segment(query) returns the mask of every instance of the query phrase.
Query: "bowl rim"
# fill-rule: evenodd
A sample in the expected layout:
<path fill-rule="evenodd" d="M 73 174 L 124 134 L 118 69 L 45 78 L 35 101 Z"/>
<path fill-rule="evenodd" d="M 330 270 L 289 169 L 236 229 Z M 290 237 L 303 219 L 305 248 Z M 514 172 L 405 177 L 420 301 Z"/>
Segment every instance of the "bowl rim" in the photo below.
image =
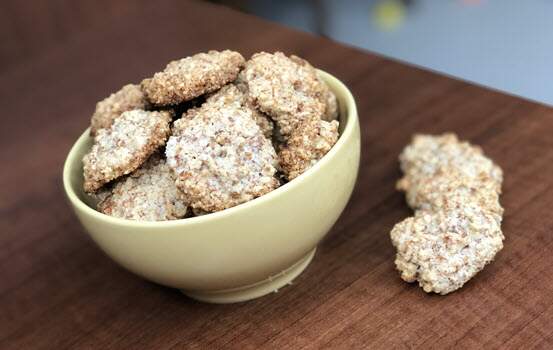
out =
<path fill-rule="evenodd" d="M 317 69 L 318 74 L 322 77 L 325 82 L 330 82 L 329 86 L 333 90 L 340 90 L 343 101 L 339 98 L 339 103 L 345 103 L 346 115 L 346 125 L 334 146 L 312 167 L 291 181 L 264 195 L 249 201 L 227 209 L 205 215 L 180 219 L 163 221 L 139 221 L 109 216 L 94 209 L 81 200 L 71 185 L 70 172 L 76 162 L 77 153 L 85 139 L 89 137 L 89 128 L 86 129 L 72 146 L 66 158 L 63 168 L 63 186 L 67 197 L 75 208 L 92 216 L 96 219 L 114 225 L 123 225 L 128 227 L 157 228 L 183 226 L 202 223 L 233 215 L 265 202 L 270 201 L 279 196 L 284 192 L 292 190 L 311 178 L 326 164 L 330 162 L 344 147 L 354 135 L 358 121 L 357 109 L 354 98 L 351 92 L 339 79 L 324 71 Z"/>

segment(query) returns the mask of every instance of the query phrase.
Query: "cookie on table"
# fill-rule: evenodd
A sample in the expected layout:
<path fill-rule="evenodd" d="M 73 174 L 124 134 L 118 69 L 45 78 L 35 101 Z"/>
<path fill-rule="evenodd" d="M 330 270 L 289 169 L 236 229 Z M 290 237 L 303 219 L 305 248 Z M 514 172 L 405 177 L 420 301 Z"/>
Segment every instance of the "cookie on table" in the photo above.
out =
<path fill-rule="evenodd" d="M 290 135 L 285 145 L 281 146 L 279 153 L 279 163 L 283 172 L 290 181 L 309 169 L 327 153 L 337 141 L 338 137 L 338 121 L 333 121 L 329 122 L 322 120 L 315 120 L 302 123 Z"/>
<path fill-rule="evenodd" d="M 475 179 L 461 175 L 457 172 L 453 172 L 439 173 L 430 177 L 422 179 L 411 186 L 406 190 L 406 199 L 409 206 L 414 210 L 418 210 L 437 211 L 443 209 L 462 208 L 466 202 L 473 201 L 485 210 L 496 216 L 500 222 L 503 214 L 503 209 L 500 204 L 496 185 L 492 179 L 485 179 L 481 177 Z"/>
<path fill-rule="evenodd" d="M 401 274 L 401 278 L 407 282 L 418 282 L 425 292 L 434 292 L 443 295 L 459 289 L 477 273 L 485 267 L 503 247 L 503 241 L 504 237 L 499 224 L 494 216 L 471 202 L 467 202 L 463 207 L 433 212 L 418 211 L 414 217 L 410 217 L 395 225 L 391 233 L 391 240 L 397 251 L 395 263 Z"/>
<path fill-rule="evenodd" d="M 138 110 L 132 110 L 121 114 L 108 129 L 100 129 L 95 137 L 93 145 L 89 153 L 83 157 L 84 187 L 85 192 L 91 193 L 95 192 L 105 184 L 124 175 L 131 173 L 143 164 L 160 146 L 164 145 L 170 133 L 169 123 L 172 117 L 171 113 L 166 111 L 161 112 Z"/>
<path fill-rule="evenodd" d="M 207 100 L 211 103 L 225 104 L 232 103 L 236 103 L 249 109 L 252 111 L 254 120 L 261 129 L 266 138 L 271 138 L 272 136 L 274 127 L 271 119 L 266 115 L 255 108 L 248 98 L 248 93 L 247 86 L 238 82 L 237 84 L 229 84 L 223 87 L 218 91 L 208 96 Z"/>
<path fill-rule="evenodd" d="M 96 104 L 96 108 L 94 113 L 91 118 L 91 127 L 90 132 L 92 136 L 96 135 L 98 130 L 108 128 L 112 125 L 113 121 L 117 118 L 124 112 L 136 109 L 148 109 L 149 104 L 139 85 L 133 84 L 129 84 L 124 86 L 118 91 Z"/>
<path fill-rule="evenodd" d="M 489 179 L 495 184 L 495 188 L 498 194 L 501 192 L 501 187 L 503 176 L 501 169 L 488 158 L 483 153 L 480 147 L 474 146 L 467 142 L 460 142 L 455 134 L 448 133 L 439 136 L 423 135 L 415 135 L 410 145 L 407 146 L 400 155 L 400 165 L 405 175 L 398 183 L 397 187 L 402 190 L 407 191 L 412 185 L 425 178 L 431 177 L 435 174 L 441 172 L 446 173 L 454 171 L 459 173 L 463 176 L 473 179 Z"/>
<path fill-rule="evenodd" d="M 128 176 L 117 181 L 107 196 L 97 204 L 97 208 L 101 213 L 120 218 L 142 221 L 159 221 L 179 219 L 184 217 L 187 213 L 187 206 L 175 184 L 175 178 L 172 170 L 158 154 L 154 154 L 138 169 Z"/>
<path fill-rule="evenodd" d="M 240 53 L 228 50 L 223 51 L 210 51 L 206 53 L 199 53 L 189 57 L 170 62 L 162 72 L 155 73 L 152 78 L 146 79 L 142 82 L 142 88 L 151 103 L 158 106 L 175 105 L 192 99 L 206 93 L 212 92 L 235 80 L 239 72 L 244 65 L 245 60 Z"/>
<path fill-rule="evenodd" d="M 329 106 L 329 89 L 319 78 L 315 69 L 306 61 L 294 56 L 289 58 L 279 51 L 273 54 L 262 52 L 253 55 L 251 59 L 247 62 L 241 77 L 247 84 L 249 91 L 249 98 L 256 107 L 271 117 L 277 124 L 282 135 L 287 138 L 298 125 L 308 120 L 331 119 L 332 115 L 337 107 Z"/>
<path fill-rule="evenodd" d="M 219 96 L 205 103 L 199 108 L 190 111 L 173 124 L 173 133 L 166 145 L 167 161 L 177 175 L 176 185 L 183 193 L 186 202 L 197 212 L 215 212 L 238 205 L 268 193 L 280 185 L 275 177 L 277 161 L 276 153 L 270 142 L 264 135 L 254 119 L 252 110 L 238 103 L 233 102 L 232 97 Z M 228 93 L 234 93 L 233 89 L 229 88 Z M 229 103 L 220 103 L 227 98 Z"/>

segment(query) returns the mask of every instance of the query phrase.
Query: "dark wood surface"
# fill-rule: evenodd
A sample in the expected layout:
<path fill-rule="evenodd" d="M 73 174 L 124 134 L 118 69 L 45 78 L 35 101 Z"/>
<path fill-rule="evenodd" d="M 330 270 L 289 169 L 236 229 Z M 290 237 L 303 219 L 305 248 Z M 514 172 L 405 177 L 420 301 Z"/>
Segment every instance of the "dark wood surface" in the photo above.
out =
<path fill-rule="evenodd" d="M 553 109 L 411 67 L 323 39 L 300 33 L 221 7 L 204 3 L 166 2 L 159 8 L 152 2 L 130 2 L 88 26 L 71 16 L 74 22 L 68 35 L 51 34 L 57 39 L 42 46 L 22 39 L 29 49 L 18 51 L 15 60 L 4 47 L 0 77 L 1 134 L 0 151 L 0 349 L 93 348 L 238 348 L 446 348 L 553 348 L 553 214 Z M 85 234 L 65 201 L 61 186 L 61 165 L 72 143 L 87 126 L 96 101 L 128 82 L 137 81 L 162 67 L 167 61 L 201 51 L 227 48 L 237 50 L 247 56 L 259 50 L 294 52 L 340 78 L 351 88 L 357 100 L 362 128 L 362 162 L 357 187 L 347 208 L 318 251 L 314 261 L 292 286 L 252 302 L 230 305 L 208 305 L 188 299 L 175 290 L 149 283 L 123 270 L 104 255 Z M 425 294 L 416 286 L 402 282 L 393 267 L 394 250 L 387 235 L 394 224 L 411 213 L 393 187 L 400 174 L 396 158 L 413 133 L 453 131 L 479 145 L 504 168 L 505 246 L 495 261 L 459 291 L 445 297 Z M 24 30 L 31 33 L 34 22 L 27 18 Z"/>

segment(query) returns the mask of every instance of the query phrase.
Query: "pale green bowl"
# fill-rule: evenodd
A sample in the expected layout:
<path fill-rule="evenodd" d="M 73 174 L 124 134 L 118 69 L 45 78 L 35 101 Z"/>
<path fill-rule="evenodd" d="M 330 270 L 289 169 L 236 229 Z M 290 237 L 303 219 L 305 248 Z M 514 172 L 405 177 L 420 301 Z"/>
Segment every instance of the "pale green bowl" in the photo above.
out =
<path fill-rule="evenodd" d="M 277 290 L 289 283 L 304 270 L 313 257 L 317 245 L 336 221 L 350 198 L 357 176 L 360 157 L 360 132 L 355 102 L 350 92 L 338 79 L 319 70 L 321 76 L 331 88 L 338 98 L 341 110 L 341 136 L 333 148 L 313 167 L 289 183 L 259 198 L 223 211 L 203 216 L 164 222 L 139 222 L 107 216 L 93 209 L 82 189 L 82 157 L 90 149 L 92 142 L 87 129 L 80 137 L 71 149 L 64 166 L 63 181 L 66 194 L 78 218 L 86 230 L 103 251 L 123 267 L 147 279 L 160 284 L 180 289 L 183 293 L 198 300 L 216 303 L 228 303 L 253 299 Z"/>

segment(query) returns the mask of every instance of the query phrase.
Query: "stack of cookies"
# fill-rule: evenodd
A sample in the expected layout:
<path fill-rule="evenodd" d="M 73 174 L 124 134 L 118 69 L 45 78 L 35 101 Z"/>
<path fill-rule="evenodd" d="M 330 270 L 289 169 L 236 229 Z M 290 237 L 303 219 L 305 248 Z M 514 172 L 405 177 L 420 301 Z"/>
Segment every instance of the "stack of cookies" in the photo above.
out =
<path fill-rule="evenodd" d="M 398 189 L 406 193 L 407 204 L 415 211 L 415 215 L 395 225 L 391 233 L 392 242 L 397 250 L 395 263 L 403 279 L 408 282 L 417 281 L 424 291 L 446 294 L 460 288 L 487 264 L 492 261 L 497 252 L 502 249 L 504 237 L 501 228 L 503 209 L 499 202 L 503 177 L 501 169 L 482 153 L 481 149 L 466 142 L 460 142 L 455 134 L 445 134 L 440 136 L 416 135 L 400 156 L 400 163 L 404 176 L 397 184 Z"/>
<path fill-rule="evenodd" d="M 84 191 L 98 199 L 97 209 L 105 214 L 127 219 L 150 221 L 172 220 L 224 210 L 263 195 L 300 175 L 311 167 L 328 152 L 338 139 L 338 107 L 336 97 L 318 76 L 316 70 L 306 61 L 295 56 L 288 57 L 279 52 L 272 54 L 262 52 L 255 54 L 247 62 L 239 52 L 227 51 L 201 53 L 169 63 L 164 70 L 137 84 L 129 84 L 98 103 L 91 120 L 91 133 L 95 143 L 83 159 Z"/>

